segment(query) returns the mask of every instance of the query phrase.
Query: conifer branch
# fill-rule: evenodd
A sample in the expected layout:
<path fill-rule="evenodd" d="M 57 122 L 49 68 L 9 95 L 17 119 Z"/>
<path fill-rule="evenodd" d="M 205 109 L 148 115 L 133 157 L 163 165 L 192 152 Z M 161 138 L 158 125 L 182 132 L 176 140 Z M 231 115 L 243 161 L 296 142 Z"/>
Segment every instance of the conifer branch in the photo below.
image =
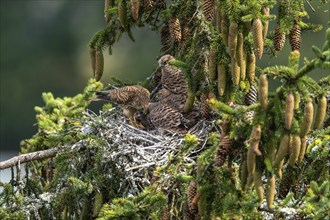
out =
<path fill-rule="evenodd" d="M 298 71 L 294 78 L 294 79 L 298 79 L 305 75 L 309 72 L 313 70 L 314 68 L 315 70 L 315 64 L 317 60 L 318 59 L 314 59 L 308 63 Z"/>

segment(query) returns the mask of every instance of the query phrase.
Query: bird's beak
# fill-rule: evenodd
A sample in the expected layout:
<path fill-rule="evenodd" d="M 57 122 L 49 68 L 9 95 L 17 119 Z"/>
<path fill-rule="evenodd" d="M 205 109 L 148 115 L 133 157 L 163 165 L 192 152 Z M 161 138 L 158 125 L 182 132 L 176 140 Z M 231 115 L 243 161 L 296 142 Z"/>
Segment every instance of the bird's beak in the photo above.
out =
<path fill-rule="evenodd" d="M 158 61 L 159 67 L 162 67 L 163 65 L 161 61 Z"/>

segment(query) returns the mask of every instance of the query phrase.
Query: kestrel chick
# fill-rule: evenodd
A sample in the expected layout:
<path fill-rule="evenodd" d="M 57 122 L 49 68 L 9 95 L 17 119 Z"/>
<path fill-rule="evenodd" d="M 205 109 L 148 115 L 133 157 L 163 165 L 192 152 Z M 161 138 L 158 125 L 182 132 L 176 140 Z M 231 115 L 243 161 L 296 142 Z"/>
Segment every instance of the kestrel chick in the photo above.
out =
<path fill-rule="evenodd" d="M 187 84 L 184 78 L 184 75 L 182 70 L 176 67 L 169 64 L 170 60 L 171 61 L 176 59 L 172 56 L 170 55 L 165 55 L 160 58 L 158 62 L 161 68 L 162 75 L 161 77 L 161 81 L 163 88 L 164 88 L 175 94 L 187 94 Z"/>
<path fill-rule="evenodd" d="M 132 125 L 139 127 L 136 122 L 135 117 L 135 113 L 139 111 L 147 112 L 149 104 L 150 98 L 150 94 L 148 90 L 141 86 L 136 85 L 132 86 L 126 86 L 108 91 L 104 91 L 96 92 L 96 99 L 103 100 L 115 103 L 119 105 L 123 109 L 123 113 L 129 120 Z"/>
<path fill-rule="evenodd" d="M 187 121 L 180 112 L 172 108 L 165 103 L 158 102 L 156 103 L 150 103 L 149 106 L 149 116 L 150 120 L 154 126 L 162 132 L 164 131 L 168 131 L 181 135 L 185 133 L 185 129 L 183 127 L 187 122 Z"/>
<path fill-rule="evenodd" d="M 180 112 L 182 112 L 184 111 L 184 107 L 187 99 L 187 95 L 185 94 L 175 94 L 166 89 L 161 89 L 158 93 L 158 101 L 162 103 L 165 103 L 172 108 Z"/>

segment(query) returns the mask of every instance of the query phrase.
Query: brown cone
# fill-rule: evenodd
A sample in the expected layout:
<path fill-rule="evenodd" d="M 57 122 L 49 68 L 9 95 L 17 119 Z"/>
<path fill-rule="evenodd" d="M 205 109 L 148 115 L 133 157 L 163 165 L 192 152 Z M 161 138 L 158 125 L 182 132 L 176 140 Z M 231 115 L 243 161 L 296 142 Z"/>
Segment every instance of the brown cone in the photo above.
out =
<path fill-rule="evenodd" d="M 103 74 L 104 66 L 104 59 L 102 50 L 97 50 L 95 54 L 95 70 L 94 79 L 95 77 L 96 81 L 99 81 L 100 80 Z"/>
<path fill-rule="evenodd" d="M 215 160 L 215 165 L 219 167 L 223 165 L 224 164 L 226 159 L 230 152 L 232 147 L 233 147 L 234 140 L 232 138 L 231 140 L 228 134 L 227 136 L 224 136 L 221 140 L 218 149 L 216 153 Z"/>
<path fill-rule="evenodd" d="M 214 0 L 203 0 L 203 14 L 206 20 L 211 21 L 214 19 L 214 13 L 215 15 L 214 6 Z"/>
<path fill-rule="evenodd" d="M 251 85 L 249 90 L 245 97 L 245 104 L 249 106 L 250 105 L 255 104 L 257 101 L 258 96 L 257 93 L 257 89 L 252 85 Z"/>
<path fill-rule="evenodd" d="M 266 39 L 268 31 L 269 22 L 268 20 L 264 22 L 263 33 L 263 39 Z M 270 8 L 268 7 L 263 7 L 262 10 L 262 14 L 265 16 L 269 16 L 270 14 Z"/>
<path fill-rule="evenodd" d="M 301 35 L 301 29 L 299 25 L 295 23 L 292 28 L 289 35 L 289 39 L 292 51 L 297 50 L 299 51 L 300 49 L 302 40 Z"/>
<path fill-rule="evenodd" d="M 280 26 L 278 23 L 275 28 L 274 36 L 274 40 L 273 41 L 275 50 L 278 51 L 282 50 L 285 44 L 285 32 L 281 32 L 280 27 Z"/>
<path fill-rule="evenodd" d="M 143 7 L 145 12 L 149 13 L 153 8 L 155 3 L 154 0 L 143 0 Z"/>
<path fill-rule="evenodd" d="M 131 11 L 132 17 L 134 20 L 138 20 L 139 18 L 140 1 L 141 0 L 131 0 Z"/>
<path fill-rule="evenodd" d="M 113 0 L 105 0 L 105 5 L 104 9 L 107 10 L 109 8 L 113 7 L 113 3 L 114 4 Z M 106 12 L 105 13 L 104 15 L 106 23 L 108 23 L 110 21 L 111 17 L 111 15 Z"/>
<path fill-rule="evenodd" d="M 252 85 L 254 83 L 255 77 L 256 62 L 256 58 L 254 53 L 252 50 L 247 57 L 246 72 L 246 74 L 250 84 Z"/>
<path fill-rule="evenodd" d="M 166 23 L 161 29 L 160 33 L 161 43 L 162 48 L 161 49 L 162 51 L 166 51 L 170 48 L 171 42 L 171 37 L 168 24 Z"/>
<path fill-rule="evenodd" d="M 288 169 L 285 175 L 280 183 L 278 196 L 280 199 L 284 199 L 287 195 L 289 192 L 291 188 L 292 182 L 292 168 L 288 167 Z"/>
<path fill-rule="evenodd" d="M 177 42 L 181 41 L 181 28 L 179 19 L 176 17 L 172 17 L 169 22 L 169 29 L 171 37 L 173 41 Z"/>
<path fill-rule="evenodd" d="M 217 49 L 215 47 L 211 47 L 210 50 L 209 54 L 208 67 L 208 72 L 210 80 L 215 80 L 216 76 L 217 59 Z"/>
<path fill-rule="evenodd" d="M 227 45 L 228 47 L 228 38 L 229 28 L 229 24 L 228 19 L 226 13 L 223 12 L 222 14 L 221 29 L 221 34 L 223 41 L 226 47 Z"/>
<path fill-rule="evenodd" d="M 197 202 L 195 205 L 194 200 L 195 196 L 196 198 L 197 192 L 197 183 L 193 181 L 188 185 L 187 194 L 187 201 L 189 212 L 193 214 L 197 214 L 198 212 Z"/>
<path fill-rule="evenodd" d="M 95 77 L 96 60 L 96 52 L 95 48 L 91 47 L 90 46 L 89 51 L 90 59 L 91 63 L 93 76 Z"/>
<path fill-rule="evenodd" d="M 212 117 L 212 110 L 209 105 L 209 101 L 211 98 L 215 98 L 215 97 L 214 93 L 210 92 L 208 95 L 204 94 L 201 95 L 200 113 L 203 116 L 201 117 L 208 119 Z"/>
<path fill-rule="evenodd" d="M 120 23 L 123 29 L 124 28 L 126 31 L 128 28 L 127 11 L 127 10 L 126 6 L 127 8 L 126 1 L 124 0 L 120 0 L 118 3 L 118 16 Z"/>
<path fill-rule="evenodd" d="M 256 55 L 259 60 L 262 58 L 264 45 L 263 38 L 263 32 L 262 34 L 263 28 L 262 23 L 260 19 L 258 18 L 253 20 L 252 32 L 253 34 L 253 40 L 254 46 L 256 50 Z"/>

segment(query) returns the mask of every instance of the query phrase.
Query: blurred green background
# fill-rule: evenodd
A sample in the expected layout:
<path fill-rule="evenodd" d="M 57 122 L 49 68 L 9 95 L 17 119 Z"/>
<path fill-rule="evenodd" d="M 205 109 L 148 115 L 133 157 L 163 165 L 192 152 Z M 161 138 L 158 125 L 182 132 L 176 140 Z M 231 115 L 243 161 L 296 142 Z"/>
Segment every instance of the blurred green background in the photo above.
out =
<path fill-rule="evenodd" d="M 0 0 L 0 17 L 1 32 L 0 43 L 0 57 L 1 107 L 0 112 L 1 136 L 0 150 L 19 152 L 19 141 L 31 137 L 36 131 L 34 106 L 43 106 L 41 92 L 51 91 L 55 97 L 72 96 L 82 91 L 88 79 L 92 77 L 87 45 L 92 36 L 105 25 L 103 14 L 104 0 L 94 1 L 64 1 L 60 0 L 46 1 L 18 1 L 14 0 L 8 1 Z M 114 46 L 112 57 L 105 53 L 105 70 L 102 80 L 106 85 L 113 76 L 127 81 L 134 82 L 145 79 L 157 66 L 157 58 L 160 54 L 159 33 L 151 31 L 148 27 L 132 29 L 136 42 L 131 42 L 126 35 Z M 308 32 L 303 34 L 303 41 L 301 52 L 303 57 L 312 58 L 311 45 L 322 46 L 325 36 L 324 31 L 329 20 L 328 4 L 323 5 L 318 9 L 317 1 L 312 1 L 313 6 L 318 10 L 313 13 L 307 5 L 311 18 L 310 22 L 322 24 L 325 28 L 321 31 L 316 33 Z M 265 55 L 262 61 L 257 64 L 261 67 L 277 64 L 286 64 L 290 48 L 287 42 L 284 50 L 280 52 L 277 58 L 271 58 Z M 330 73 L 324 71 L 314 71 L 314 75 L 318 78 Z M 273 30 L 274 22 L 270 26 L 270 30 Z"/>

